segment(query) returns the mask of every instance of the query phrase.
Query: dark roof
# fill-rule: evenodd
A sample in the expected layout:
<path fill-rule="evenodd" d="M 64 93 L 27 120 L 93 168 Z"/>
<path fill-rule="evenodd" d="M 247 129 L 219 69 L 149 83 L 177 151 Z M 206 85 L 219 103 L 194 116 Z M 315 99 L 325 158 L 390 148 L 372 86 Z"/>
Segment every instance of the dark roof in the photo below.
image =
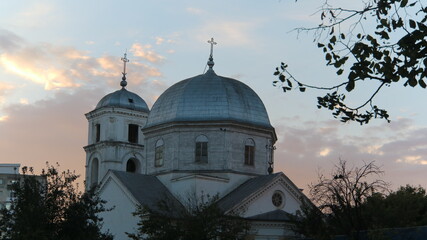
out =
<path fill-rule="evenodd" d="M 153 210 L 159 210 L 159 201 L 164 200 L 168 201 L 175 210 L 182 210 L 183 206 L 155 176 L 132 173 L 121 171 L 115 171 L 113 170 L 111 171 L 128 190 L 138 202 L 140 205 L 145 206 Z"/>
<path fill-rule="evenodd" d="M 144 112 L 149 113 L 149 109 L 145 101 L 138 95 L 125 89 L 125 88 L 120 89 L 122 90 L 118 90 L 103 97 L 98 103 L 95 109 L 95 110 L 100 108 L 107 107 L 115 107 L 129 109 Z"/>
<path fill-rule="evenodd" d="M 279 209 L 272 211 L 265 213 L 246 218 L 251 220 L 270 221 L 291 221 L 291 214 Z"/>
<path fill-rule="evenodd" d="M 266 185 L 271 182 L 274 178 L 282 174 L 281 172 L 273 174 L 260 176 L 250 179 L 245 182 L 228 194 L 218 201 L 218 206 L 225 211 L 231 210 L 234 207 L 252 194 L 261 189 Z"/>
<path fill-rule="evenodd" d="M 180 81 L 169 88 L 157 99 L 152 108 L 146 124 L 146 128 L 163 124 L 175 122 L 187 122 L 198 121 L 196 122 L 226 121 L 242 123 L 269 129 L 273 129 L 270 123 L 267 112 L 263 103 L 257 94 L 247 85 L 237 80 L 216 75 L 211 68 L 206 73 Z"/>

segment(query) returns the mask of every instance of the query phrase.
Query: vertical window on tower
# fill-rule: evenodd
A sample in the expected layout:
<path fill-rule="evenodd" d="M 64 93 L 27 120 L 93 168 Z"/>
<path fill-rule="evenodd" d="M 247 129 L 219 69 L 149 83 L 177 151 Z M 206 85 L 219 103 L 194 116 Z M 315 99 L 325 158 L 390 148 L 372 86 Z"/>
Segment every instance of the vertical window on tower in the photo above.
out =
<path fill-rule="evenodd" d="M 100 124 L 96 124 L 95 127 L 95 142 L 99 142 L 100 140 L 100 133 L 101 129 L 100 128 Z"/>
<path fill-rule="evenodd" d="M 164 157 L 163 159 L 164 151 L 164 143 L 162 139 L 160 139 L 156 142 L 155 147 L 155 167 L 159 167 L 163 166 L 164 162 Z"/>
<path fill-rule="evenodd" d="M 98 184 L 98 175 L 99 167 L 99 163 L 97 158 L 93 158 L 91 164 L 91 174 L 90 181 L 91 187 L 97 184 Z"/>
<path fill-rule="evenodd" d="M 128 141 L 132 143 L 138 143 L 138 134 L 139 126 L 135 124 L 129 124 L 128 129 Z"/>
<path fill-rule="evenodd" d="M 202 135 L 201 135 L 196 138 L 195 155 L 195 162 L 203 163 L 207 163 L 208 161 L 208 139 L 206 136 Z"/>
<path fill-rule="evenodd" d="M 244 160 L 245 165 L 248 165 L 253 166 L 254 164 L 255 145 L 255 143 L 253 139 L 247 139 L 245 143 L 245 162 Z"/>

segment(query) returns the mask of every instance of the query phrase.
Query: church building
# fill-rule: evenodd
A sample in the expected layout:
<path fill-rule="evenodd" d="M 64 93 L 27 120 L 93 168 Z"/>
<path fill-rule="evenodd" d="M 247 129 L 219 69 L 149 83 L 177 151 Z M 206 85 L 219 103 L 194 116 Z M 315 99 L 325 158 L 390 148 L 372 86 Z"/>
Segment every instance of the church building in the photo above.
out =
<path fill-rule="evenodd" d="M 93 110 L 85 115 L 89 123 L 88 145 L 84 147 L 86 154 L 86 185 L 100 184 L 100 196 L 107 201 L 107 207 L 115 206 L 112 211 L 103 213 L 104 223 L 103 229 L 111 232 L 117 240 L 129 239 L 124 232 L 135 233 L 137 226 L 138 218 L 132 215 L 138 205 L 155 206 L 160 199 L 169 198 L 185 206 L 185 199 L 192 194 L 198 196 L 204 195 L 219 196 L 218 205 L 226 212 L 241 212 L 246 219 L 250 220 L 254 239 L 282 239 L 293 236 L 289 215 L 294 213 L 301 207 L 301 199 L 306 198 L 297 186 L 282 172 L 273 172 L 273 150 L 277 138 L 275 130 L 271 124 L 265 107 L 258 95 L 249 87 L 238 80 L 218 75 L 214 70 L 212 48 L 215 43 L 211 38 L 211 52 L 208 63 L 208 69 L 205 73 L 178 82 L 169 88 L 161 95 L 150 109 L 140 96 L 126 89 L 126 53 L 123 59 L 124 67 L 121 89 L 109 94 L 102 98 Z"/>

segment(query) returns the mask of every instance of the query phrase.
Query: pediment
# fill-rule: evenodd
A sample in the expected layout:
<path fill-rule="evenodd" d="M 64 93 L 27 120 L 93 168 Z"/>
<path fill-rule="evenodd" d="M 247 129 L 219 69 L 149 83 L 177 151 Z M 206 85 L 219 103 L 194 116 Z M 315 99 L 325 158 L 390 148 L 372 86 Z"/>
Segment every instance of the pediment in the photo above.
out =
<path fill-rule="evenodd" d="M 270 216 L 274 213 L 277 216 L 289 214 L 292 214 L 299 210 L 302 203 L 302 197 L 308 200 L 306 197 L 285 174 L 280 172 L 275 174 L 257 177 L 249 180 L 245 182 L 219 201 L 219 205 L 228 212 L 232 212 L 239 213 L 248 218 L 255 216 Z"/>

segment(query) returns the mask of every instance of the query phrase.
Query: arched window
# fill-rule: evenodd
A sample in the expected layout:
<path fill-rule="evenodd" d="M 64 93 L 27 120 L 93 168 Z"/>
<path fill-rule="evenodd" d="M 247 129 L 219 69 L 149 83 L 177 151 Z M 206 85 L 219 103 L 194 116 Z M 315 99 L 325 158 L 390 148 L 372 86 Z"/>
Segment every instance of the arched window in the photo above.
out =
<path fill-rule="evenodd" d="M 207 137 L 203 135 L 199 135 L 196 139 L 195 154 L 195 162 L 206 163 L 208 162 L 208 139 Z"/>
<path fill-rule="evenodd" d="M 99 163 L 97 158 L 93 158 L 91 163 L 90 170 L 91 177 L 90 178 L 90 185 L 92 186 L 98 184 L 98 179 Z"/>
<path fill-rule="evenodd" d="M 136 159 L 132 158 L 128 160 L 126 166 L 126 172 L 128 172 L 135 173 L 137 170 L 137 164 L 138 164 Z"/>
<path fill-rule="evenodd" d="M 244 164 L 247 165 L 253 166 L 254 164 L 255 145 L 255 144 L 254 140 L 249 138 L 249 139 L 246 140 L 245 145 L 245 155 Z"/>
<path fill-rule="evenodd" d="M 160 139 L 156 142 L 155 147 L 155 167 L 159 167 L 163 166 L 164 160 L 163 155 L 164 157 L 164 143 L 162 139 Z"/>

